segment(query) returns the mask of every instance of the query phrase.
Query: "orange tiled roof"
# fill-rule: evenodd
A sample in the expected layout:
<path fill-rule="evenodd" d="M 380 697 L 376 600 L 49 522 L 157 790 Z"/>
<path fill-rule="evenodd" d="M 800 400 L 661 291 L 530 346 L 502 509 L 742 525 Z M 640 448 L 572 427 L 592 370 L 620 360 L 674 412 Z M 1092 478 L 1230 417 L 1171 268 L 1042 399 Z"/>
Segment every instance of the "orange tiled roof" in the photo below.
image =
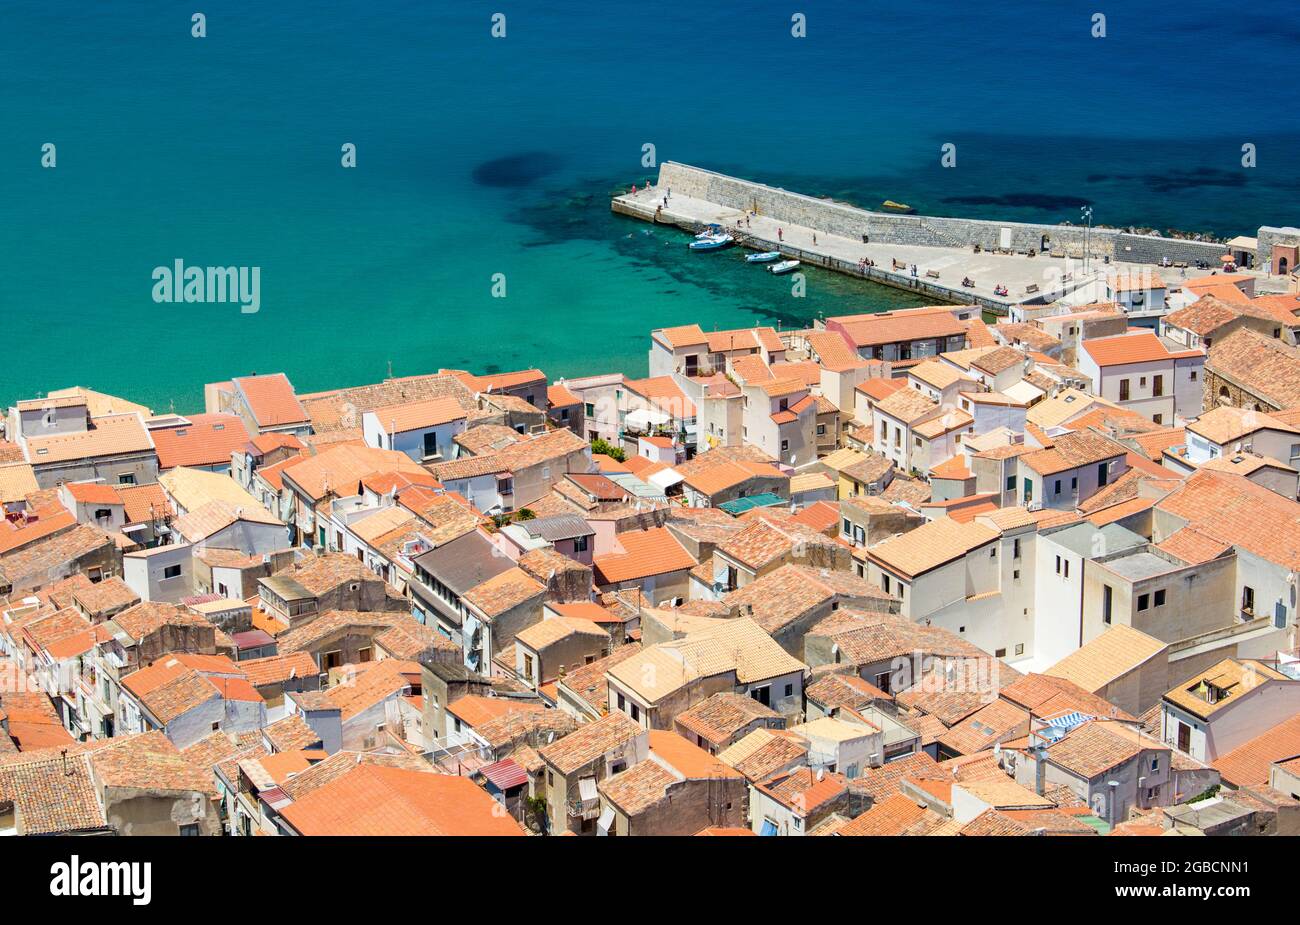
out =
<path fill-rule="evenodd" d="M 665 527 L 658 527 L 645 530 L 634 530 L 618 534 L 617 538 L 624 551 L 620 553 L 609 553 L 595 557 L 593 562 L 598 585 L 614 584 L 671 572 L 691 569 L 697 564 L 694 558 Z"/>
<path fill-rule="evenodd" d="M 188 417 L 189 424 L 152 430 L 151 435 L 157 452 L 160 470 L 179 466 L 230 465 L 232 453 L 238 450 L 248 442 L 248 434 L 243 422 L 238 416 L 227 414 L 202 414 Z"/>
<path fill-rule="evenodd" d="M 1084 341 L 1080 345 L 1100 367 L 1149 362 L 1155 362 L 1203 355 L 1201 350 L 1169 351 L 1155 334 L 1146 329 L 1138 332 Z"/>
<path fill-rule="evenodd" d="M 299 401 L 287 377 L 282 373 L 264 375 L 236 378 L 231 380 L 244 397 L 254 419 L 259 426 L 268 427 L 308 422 L 307 412 Z"/>
<path fill-rule="evenodd" d="M 498 803 L 468 778 L 371 764 L 358 764 L 342 775 L 295 800 L 281 810 L 282 817 L 296 830 L 305 835 L 424 836 L 521 836 L 526 833 L 510 815 L 497 811 Z"/>

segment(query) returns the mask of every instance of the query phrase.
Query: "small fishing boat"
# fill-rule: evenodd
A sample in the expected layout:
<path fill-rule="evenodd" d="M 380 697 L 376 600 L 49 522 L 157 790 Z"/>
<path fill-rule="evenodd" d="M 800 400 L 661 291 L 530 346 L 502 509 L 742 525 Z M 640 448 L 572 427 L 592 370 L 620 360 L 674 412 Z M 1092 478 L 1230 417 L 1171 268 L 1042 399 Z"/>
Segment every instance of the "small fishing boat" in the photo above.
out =
<path fill-rule="evenodd" d="M 781 256 L 780 251 L 770 251 L 751 254 L 746 257 L 747 262 L 752 263 L 769 263 L 778 260 Z"/>
<path fill-rule="evenodd" d="M 689 248 L 698 251 L 708 251 L 719 250 L 730 246 L 735 243 L 732 236 L 724 234 L 717 234 L 709 237 L 697 239 L 689 243 Z"/>
<path fill-rule="evenodd" d="M 915 209 L 907 204 L 896 202 L 892 200 L 887 200 L 882 203 L 882 208 L 887 211 L 892 212 L 907 214 L 915 212 Z"/>
<path fill-rule="evenodd" d="M 768 267 L 769 272 L 775 275 L 781 275 L 792 272 L 801 265 L 799 260 L 790 259 L 776 263 Z"/>

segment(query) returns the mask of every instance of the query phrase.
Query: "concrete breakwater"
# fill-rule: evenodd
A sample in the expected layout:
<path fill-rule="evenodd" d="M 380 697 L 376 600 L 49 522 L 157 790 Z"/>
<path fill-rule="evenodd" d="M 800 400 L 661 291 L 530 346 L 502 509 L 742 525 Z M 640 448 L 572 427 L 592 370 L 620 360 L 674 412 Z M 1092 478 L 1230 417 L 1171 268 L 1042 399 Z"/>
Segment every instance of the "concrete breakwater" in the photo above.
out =
<path fill-rule="evenodd" d="M 878 212 L 765 185 L 670 161 L 661 165 L 658 187 L 735 209 L 756 211 L 776 219 L 846 237 L 882 243 L 943 247 L 981 247 L 1083 258 L 1086 237 L 1091 257 L 1134 263 L 1187 262 L 1205 261 L 1216 267 L 1224 249 L 1224 244 L 1136 234 L 1105 228 L 1093 228 L 1089 234 L 1082 226 L 967 219 Z"/>
<path fill-rule="evenodd" d="M 1226 246 L 1220 243 L 1191 241 L 1092 228 L 1090 235 L 1081 227 L 883 213 L 785 190 L 673 162 L 663 163 L 657 185 L 612 197 L 613 212 L 694 232 L 711 223 L 722 225 L 744 246 L 759 250 L 778 250 L 805 263 L 914 292 L 933 301 L 980 305 L 995 314 L 1006 314 L 1013 304 L 1050 302 L 1090 285 L 1092 298 L 1104 298 L 1100 281 L 1109 272 L 1148 272 L 1151 265 L 1166 262 L 1187 266 L 1203 261 L 1215 267 Z M 1083 260 L 1086 240 L 1089 260 Z"/>
<path fill-rule="evenodd" d="M 979 304 L 995 314 L 1006 314 L 1011 301 L 941 284 L 928 277 L 912 277 L 908 273 L 866 266 L 857 259 L 831 255 L 826 238 L 814 249 L 796 246 L 793 232 L 788 241 L 781 241 L 774 233 L 766 237 L 730 227 L 729 231 L 741 246 L 758 251 L 777 250 L 785 257 L 797 259 L 803 263 L 915 293 L 937 304 Z M 713 217 L 704 217 L 690 210 L 658 209 L 647 204 L 619 198 L 613 201 L 612 210 L 619 214 L 663 224 L 672 224 L 694 234 L 713 221 Z"/>

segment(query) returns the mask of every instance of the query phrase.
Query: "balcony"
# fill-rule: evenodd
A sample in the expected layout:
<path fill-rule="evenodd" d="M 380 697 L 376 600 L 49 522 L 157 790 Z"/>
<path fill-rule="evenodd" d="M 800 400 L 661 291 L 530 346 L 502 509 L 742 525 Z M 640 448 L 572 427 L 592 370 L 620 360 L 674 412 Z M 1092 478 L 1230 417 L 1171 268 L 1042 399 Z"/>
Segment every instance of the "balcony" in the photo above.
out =
<path fill-rule="evenodd" d="M 568 816 L 575 818 L 579 818 L 585 820 L 594 819 L 599 816 L 600 808 L 600 801 L 598 797 L 593 799 L 568 801 Z"/>

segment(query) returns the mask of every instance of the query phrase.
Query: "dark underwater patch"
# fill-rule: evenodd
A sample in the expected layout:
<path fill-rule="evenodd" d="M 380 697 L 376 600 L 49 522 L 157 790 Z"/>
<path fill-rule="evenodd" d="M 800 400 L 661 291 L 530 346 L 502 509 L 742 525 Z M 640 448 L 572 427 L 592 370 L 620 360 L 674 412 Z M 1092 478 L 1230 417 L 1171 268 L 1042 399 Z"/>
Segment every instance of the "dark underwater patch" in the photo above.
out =
<path fill-rule="evenodd" d="M 1178 170 L 1157 174 L 1092 174 L 1087 177 L 1087 182 L 1094 183 L 1113 181 L 1132 182 L 1139 182 L 1152 191 L 1162 193 L 1177 192 L 1206 187 L 1218 187 L 1237 188 L 1246 186 L 1247 178 L 1245 172 L 1224 170 L 1217 168 L 1202 167 L 1192 170 Z"/>
<path fill-rule="evenodd" d="M 557 155 L 542 151 L 530 151 L 485 161 L 476 166 L 472 173 L 473 180 L 480 185 L 504 188 L 521 188 L 529 186 L 556 171 L 562 162 Z"/>

